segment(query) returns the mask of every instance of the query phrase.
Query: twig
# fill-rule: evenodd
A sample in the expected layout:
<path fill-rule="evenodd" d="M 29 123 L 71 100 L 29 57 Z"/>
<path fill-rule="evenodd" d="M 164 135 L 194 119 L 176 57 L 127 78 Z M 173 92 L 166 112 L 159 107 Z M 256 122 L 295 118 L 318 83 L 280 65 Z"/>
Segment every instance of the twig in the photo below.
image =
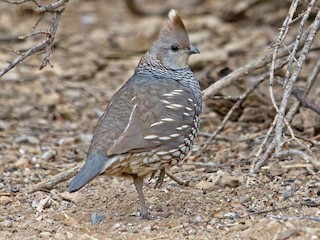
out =
<path fill-rule="evenodd" d="M 0 0 L 3 2 L 11 4 L 18 4 L 16 5 L 21 4 L 32 1 L 33 0 L 19 0 L 15 1 L 5 0 Z"/>
<path fill-rule="evenodd" d="M 266 76 L 267 75 L 264 75 L 259 79 L 248 89 L 239 97 L 239 99 L 232 107 L 225 116 L 223 120 L 219 126 L 210 137 L 207 141 L 202 149 L 202 151 L 205 151 L 211 142 L 224 128 L 234 111 L 240 107 L 243 102 L 251 92 L 252 92 L 265 80 Z"/>
<path fill-rule="evenodd" d="M 292 19 L 298 4 L 299 0 L 293 0 L 291 4 L 290 8 L 281 28 L 280 31 L 276 45 L 272 56 L 272 60 L 270 69 L 269 82 L 269 90 L 271 101 L 278 114 L 279 110 L 274 96 L 273 87 L 275 69 L 275 66 L 280 45 L 281 46 L 285 46 L 282 44 L 289 30 L 290 23 Z M 285 47 L 290 54 L 292 57 L 291 50 Z M 293 50 L 296 46 L 296 42 L 295 42 L 292 48 Z"/>
<path fill-rule="evenodd" d="M 189 185 L 189 181 L 184 181 L 177 177 L 169 171 L 167 170 L 165 170 L 166 175 L 174 181 L 179 185 L 183 186 L 187 186 Z"/>
<path fill-rule="evenodd" d="M 252 164 L 250 172 L 253 173 L 259 170 L 262 166 L 266 164 L 267 161 L 271 156 L 275 148 L 275 139 L 273 139 L 269 144 L 267 148 L 261 158 L 259 157 L 261 156 L 255 158 Z M 313 69 L 307 80 L 307 82 L 305 88 L 305 95 L 307 96 L 314 83 L 316 80 L 320 70 L 320 60 L 319 58 Z M 297 112 L 300 106 L 300 102 L 296 101 L 291 107 L 286 116 L 286 119 L 288 123 L 290 123 Z"/>
<path fill-rule="evenodd" d="M 214 138 L 217 140 L 227 141 L 234 142 L 245 142 L 254 140 L 258 138 L 257 134 L 250 134 L 250 136 L 246 137 L 247 136 L 231 135 L 218 135 Z M 209 138 L 213 135 L 212 134 L 205 132 L 200 131 L 198 134 L 198 136 L 200 136 Z"/>
<path fill-rule="evenodd" d="M 21 39 L 26 39 L 32 36 L 40 34 L 46 34 L 46 39 L 40 43 L 23 53 L 18 57 L 7 65 L 5 68 L 0 71 L 0 78 L 6 73 L 19 64 L 27 58 L 37 53 L 44 51 L 44 56 L 41 64 L 40 69 L 44 68 L 48 64 L 52 67 L 50 60 L 52 49 L 53 43 L 60 19 L 61 13 L 64 11 L 66 3 L 69 1 L 67 0 L 60 0 L 54 3 L 49 4 L 42 6 L 35 0 L 31 0 L 33 2 L 38 6 L 33 9 L 40 14 L 39 18 L 32 29 L 30 33 L 19 37 Z M 44 31 L 40 31 L 36 32 L 35 30 L 42 19 L 45 12 L 50 12 L 53 14 L 50 29 L 48 32 Z M 20 0 L 16 1 L 0 0 L 3 2 L 14 4 L 22 4 L 30 1 L 28 0 Z"/>
<path fill-rule="evenodd" d="M 204 90 L 202 92 L 204 101 L 205 100 L 209 98 L 210 98 L 224 88 L 229 85 L 234 81 L 240 80 L 243 76 L 247 75 L 251 72 L 255 70 L 263 67 L 267 65 L 272 61 L 273 51 L 272 51 L 261 57 L 250 62 L 244 66 L 241 67 L 232 72 L 218 81 L 214 83 Z M 286 48 L 281 48 L 278 53 L 277 55 L 277 59 L 290 55 Z M 310 30 L 308 29 L 302 36 L 300 44 L 298 45 L 298 49 L 299 49 L 303 46 L 302 42 L 304 42 L 307 38 L 308 34 Z M 291 51 L 294 47 L 294 43 L 293 43 L 287 48 Z"/>
<path fill-rule="evenodd" d="M 305 13 L 304 13 L 301 21 L 299 25 L 298 33 L 296 37 L 295 44 L 292 51 L 292 57 L 290 57 L 286 73 L 284 81 L 284 85 L 285 87 L 289 79 L 290 75 L 291 68 L 294 61 L 297 61 L 294 56 L 295 56 L 298 49 L 298 46 L 300 42 L 300 39 L 303 33 L 303 28 L 305 24 L 305 23 L 309 17 L 309 16 L 316 1 L 317 0 L 312 0 L 309 4 L 307 9 Z"/>
<path fill-rule="evenodd" d="M 283 125 L 285 118 L 285 111 L 287 107 L 288 100 L 291 94 L 293 87 L 293 86 L 297 79 L 304 63 L 309 52 L 314 39 L 319 29 L 320 25 L 320 11 L 318 11 L 318 12 L 313 23 L 302 50 L 298 60 L 297 65 L 294 70 L 290 78 L 285 86 L 284 93 L 282 99 L 277 117 L 277 119 L 275 131 L 275 141 L 276 147 L 275 151 L 277 152 L 280 151 L 281 147 L 281 142 L 283 130 Z M 296 43 L 294 46 L 295 47 Z"/>
<path fill-rule="evenodd" d="M 41 182 L 36 185 L 30 189 L 25 192 L 27 193 L 31 193 L 45 189 L 51 189 L 55 186 L 61 182 L 65 181 L 71 178 L 76 175 L 80 168 L 80 166 L 77 166 L 65 172 L 60 173 L 52 177 L 46 181 L 45 182 Z"/>
<path fill-rule="evenodd" d="M 317 113 L 318 114 L 320 114 L 320 107 L 316 105 L 317 104 L 313 101 L 309 99 L 305 96 L 305 92 L 303 90 L 299 89 L 293 89 L 292 91 L 292 95 L 296 97 L 296 98 L 300 103 L 302 108 L 303 107 L 308 108 Z"/>
<path fill-rule="evenodd" d="M 238 100 L 232 107 L 225 116 L 222 122 L 219 126 L 210 137 L 207 141 L 202 149 L 202 151 L 205 151 L 211 142 L 224 128 L 226 124 L 232 115 L 235 110 L 239 108 L 245 99 L 268 77 L 268 74 L 264 74 L 248 89 L 240 96 Z M 284 62 L 275 67 L 277 71 L 278 70 L 281 69 L 287 62 L 287 61 Z"/>
<path fill-rule="evenodd" d="M 319 169 L 320 165 L 320 161 L 319 163 L 316 158 L 315 160 L 314 158 L 309 156 L 305 153 L 299 150 L 295 149 L 287 149 L 289 150 L 284 150 L 279 152 L 274 155 L 275 158 L 282 158 L 292 156 L 297 156 L 303 159 L 307 162 L 310 162 L 313 166 L 314 168 Z"/>
<path fill-rule="evenodd" d="M 47 39 L 45 40 L 39 44 L 33 47 L 24 53 L 19 56 L 19 57 L 14 60 L 6 67 L 2 70 L 0 72 L 0 77 L 1 77 L 10 70 L 27 58 L 34 54 L 38 52 L 43 51 L 48 44 L 49 39 Z"/>
<path fill-rule="evenodd" d="M 282 165 L 280 166 L 284 169 L 302 168 L 309 168 L 314 166 L 312 164 L 302 163 L 297 163 L 299 164 L 286 165 Z M 270 166 L 264 166 L 260 169 L 265 170 L 269 170 L 270 168 Z"/>
<path fill-rule="evenodd" d="M 43 57 L 42 63 L 39 69 L 41 70 L 42 69 L 48 64 L 52 67 L 53 67 L 50 60 L 50 56 L 52 51 L 53 43 L 58 25 L 60 20 L 61 14 L 61 12 L 54 12 L 53 15 L 52 23 L 50 29 L 50 35 L 48 38 L 49 41 L 44 54 L 44 59 Z M 62 12 L 64 10 L 63 8 Z"/>
<path fill-rule="evenodd" d="M 247 214 L 244 216 L 242 217 L 245 217 L 253 215 L 263 214 L 273 212 L 282 210 L 287 209 L 291 207 L 295 207 L 297 205 L 295 204 L 291 205 L 290 205 L 282 207 L 269 209 L 260 210 L 260 211 L 251 212 Z"/>
<path fill-rule="evenodd" d="M 53 3 L 42 6 L 40 6 L 33 9 L 38 13 L 51 12 L 59 12 L 59 13 L 63 12 L 65 5 L 69 0 L 60 0 L 57 2 Z"/>
<path fill-rule="evenodd" d="M 39 18 L 36 22 L 31 31 L 31 32 L 23 36 L 20 36 L 19 39 L 23 40 L 35 35 L 35 29 L 36 29 L 38 25 L 41 21 L 44 15 L 43 13 L 42 13 Z M 43 33 L 42 30 L 41 33 Z"/>

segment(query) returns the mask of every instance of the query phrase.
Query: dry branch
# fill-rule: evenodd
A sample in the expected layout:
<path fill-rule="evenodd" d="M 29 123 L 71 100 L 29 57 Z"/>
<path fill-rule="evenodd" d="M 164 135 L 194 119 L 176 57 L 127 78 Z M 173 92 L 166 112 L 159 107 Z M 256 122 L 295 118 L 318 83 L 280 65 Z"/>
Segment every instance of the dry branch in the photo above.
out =
<path fill-rule="evenodd" d="M 210 98 L 213 96 L 224 88 L 231 84 L 233 82 L 239 80 L 246 75 L 247 75 L 255 70 L 266 66 L 270 63 L 271 63 L 273 55 L 273 51 L 271 51 L 265 55 L 264 56 L 254 60 L 244 66 L 241 67 L 232 72 L 218 81 L 211 85 L 206 89 L 202 92 L 204 101 L 205 100 Z M 277 59 L 279 59 L 285 57 L 289 55 L 294 46 L 294 43 L 293 43 L 287 48 L 282 47 L 279 51 L 277 55 Z M 303 46 L 303 42 L 307 39 L 307 37 L 309 30 L 307 30 L 302 36 L 300 44 L 298 45 L 298 49 L 299 49 Z"/>
<path fill-rule="evenodd" d="M 296 81 L 298 77 L 304 63 L 311 48 L 314 39 L 320 27 L 320 12 L 319 10 L 312 25 L 309 33 L 306 40 L 305 39 L 305 43 L 298 60 L 297 59 L 297 64 L 291 76 L 285 85 L 284 93 L 282 99 L 280 106 L 279 111 L 277 115 L 277 119 L 275 131 L 275 136 L 276 152 L 280 151 L 281 147 L 281 142 L 282 138 L 283 128 L 285 117 L 285 113 L 287 106 L 289 97 L 290 97 L 294 84 Z M 296 39 L 300 39 L 300 37 L 299 32 Z M 295 45 L 300 43 L 296 43 L 299 40 L 296 40 Z"/>
<path fill-rule="evenodd" d="M 313 101 L 307 98 L 304 91 L 300 89 L 293 89 L 292 93 L 301 104 L 301 108 L 302 107 L 308 108 L 320 115 L 320 107 Z"/>
<path fill-rule="evenodd" d="M 205 151 L 211 142 L 224 128 L 226 124 L 232 115 L 235 110 L 239 108 L 244 101 L 260 84 L 267 78 L 269 74 L 264 74 L 249 88 L 241 95 L 237 101 L 228 112 L 225 116 L 222 122 L 212 135 L 209 138 L 203 148 L 202 151 Z M 282 68 L 288 61 L 286 61 L 282 63 L 275 67 L 275 70 L 278 70 Z"/>
<path fill-rule="evenodd" d="M 76 175 L 80 168 L 80 166 L 77 166 L 65 172 L 63 172 L 51 177 L 51 178 L 45 181 L 40 182 L 40 183 L 34 186 L 30 189 L 25 192 L 27 193 L 31 193 L 45 189 L 51 189 L 57 185 L 59 183 L 67 180 L 71 178 Z"/>
<path fill-rule="evenodd" d="M 271 157 L 274 150 L 276 146 L 274 138 L 269 144 L 267 148 L 261 157 L 259 156 L 262 154 L 263 150 L 259 151 L 259 155 L 257 154 L 252 164 L 250 172 L 253 173 L 257 171 L 263 166 L 266 164 L 267 160 Z M 320 71 L 320 60 L 319 58 L 313 69 L 307 80 L 307 82 L 304 91 L 306 97 L 309 92 L 317 78 L 318 75 Z M 286 115 L 286 120 L 289 124 L 290 123 L 301 105 L 299 101 L 296 101 L 291 107 L 287 114 Z M 266 136 L 267 138 L 270 133 L 270 136 L 273 130 L 274 124 L 269 130 L 268 135 Z M 265 147 L 267 144 L 266 143 L 265 141 Z"/>
<path fill-rule="evenodd" d="M 37 53 L 44 51 L 44 56 L 41 64 L 40 69 L 44 68 L 48 64 L 52 67 L 50 59 L 53 44 L 60 19 L 61 15 L 65 8 L 66 4 L 69 0 L 60 0 L 54 3 L 49 4 L 41 6 L 37 1 L 33 0 L 36 5 L 34 9 L 36 12 L 40 14 L 40 17 L 35 24 L 30 33 L 24 36 L 18 37 L 21 39 L 26 39 L 36 35 L 40 34 L 44 35 L 46 39 L 41 42 L 35 46 L 31 48 L 25 52 L 20 54 L 17 58 L 8 64 L 5 68 L 0 71 L 0 77 L 1 77 L 17 65 L 19 64 L 27 58 Z M 45 13 L 52 13 L 52 19 L 50 29 L 49 31 L 35 31 L 38 25 L 42 19 Z M 31 0 L 12 1 L 4 0 L 0 0 L 0 1 L 12 4 L 22 4 L 30 1 Z"/>

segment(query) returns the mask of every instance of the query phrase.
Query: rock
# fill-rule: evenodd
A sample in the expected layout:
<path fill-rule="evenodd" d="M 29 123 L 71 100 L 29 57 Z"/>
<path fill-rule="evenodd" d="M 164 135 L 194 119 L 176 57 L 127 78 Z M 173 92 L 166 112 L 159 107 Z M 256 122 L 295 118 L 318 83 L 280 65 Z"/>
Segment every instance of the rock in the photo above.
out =
<path fill-rule="evenodd" d="M 38 201 L 37 200 L 33 200 L 31 205 L 32 207 L 32 208 L 36 209 L 38 205 Z"/>
<path fill-rule="evenodd" d="M 270 173 L 273 177 L 278 176 L 280 176 L 285 173 L 285 171 L 282 166 L 278 163 L 273 163 L 270 167 L 269 171 Z"/>
<path fill-rule="evenodd" d="M 224 174 L 221 179 L 219 183 L 220 186 L 222 187 L 226 187 L 235 188 L 239 186 L 240 185 L 240 181 L 239 179 L 228 174 Z"/>
<path fill-rule="evenodd" d="M 65 240 L 66 238 L 65 234 L 61 233 L 57 232 L 59 233 L 57 233 L 54 235 L 54 239 L 59 240 Z"/>
<path fill-rule="evenodd" d="M 10 197 L 6 196 L 0 196 L 0 206 L 4 206 L 11 202 L 12 201 Z"/>
<path fill-rule="evenodd" d="M 276 240 L 280 240 L 293 239 L 298 237 L 299 236 L 299 232 L 295 229 L 290 229 L 288 230 L 282 231 L 277 234 L 275 238 Z"/>
<path fill-rule="evenodd" d="M 234 212 L 228 212 L 224 214 L 224 217 L 231 219 L 236 219 L 238 216 L 238 214 Z"/>
<path fill-rule="evenodd" d="M 27 159 L 23 157 L 22 157 L 16 161 L 14 165 L 15 165 L 16 168 L 23 167 L 27 166 L 29 163 Z"/>
<path fill-rule="evenodd" d="M 202 222 L 202 220 L 201 216 L 196 216 L 194 220 L 196 223 Z"/>
<path fill-rule="evenodd" d="M 195 186 L 196 189 L 207 191 L 211 191 L 215 189 L 216 186 L 234 188 L 239 186 L 241 181 L 239 180 L 241 179 L 231 176 L 229 173 L 219 172 L 217 174 L 213 175 L 213 177 L 208 179 L 210 180 L 208 182 L 204 182 L 204 181 L 197 184 Z"/>
<path fill-rule="evenodd" d="M 201 190 L 206 191 L 210 191 L 214 190 L 215 186 L 215 184 L 211 182 L 205 182 L 204 181 L 197 183 L 195 186 L 195 188 Z"/>
<path fill-rule="evenodd" d="M 288 199 L 294 195 L 294 191 L 291 187 L 287 187 L 287 189 L 283 191 L 282 191 L 281 195 L 282 193 L 283 200 L 287 200 Z"/>
<path fill-rule="evenodd" d="M 10 191 L 14 193 L 16 193 L 20 191 L 19 187 L 11 185 L 10 186 Z"/>
<path fill-rule="evenodd" d="M 79 225 L 77 221 L 72 217 L 66 216 L 66 220 L 65 218 L 64 223 L 66 226 L 74 227 L 78 227 Z"/>
<path fill-rule="evenodd" d="M 51 233 L 46 231 L 44 231 L 39 234 L 41 238 L 45 239 L 49 239 L 51 237 Z"/>
<path fill-rule="evenodd" d="M 72 137 L 64 137 L 66 138 L 61 138 L 58 143 L 60 145 L 68 145 L 75 142 L 76 139 Z"/>
<path fill-rule="evenodd" d="M 94 212 L 93 214 L 92 212 L 91 218 L 91 222 L 94 224 L 96 224 L 100 222 L 104 219 L 105 219 L 105 215 L 100 213 Z"/>
<path fill-rule="evenodd" d="M 0 228 L 12 228 L 13 225 L 11 221 L 7 220 L 3 220 L 5 221 L 0 222 Z"/>
<path fill-rule="evenodd" d="M 83 194 L 82 194 L 79 192 L 70 193 L 68 192 L 64 192 L 59 195 L 65 200 L 70 201 L 76 203 L 83 202 L 84 200 Z"/>
<path fill-rule="evenodd" d="M 52 202 L 51 198 L 48 196 L 49 197 L 45 197 L 43 198 L 39 201 L 37 206 L 36 209 L 39 213 L 43 212 L 45 208 L 49 208 L 47 207 L 51 206 Z"/>
<path fill-rule="evenodd" d="M 40 140 L 37 138 L 33 136 L 29 136 L 23 135 L 21 136 L 19 136 L 15 138 L 15 142 L 18 143 L 29 143 L 34 145 L 38 145 L 40 144 Z"/>
<path fill-rule="evenodd" d="M 59 94 L 55 92 L 51 92 L 53 93 L 46 94 L 42 96 L 40 100 L 40 104 L 43 105 L 50 106 L 55 105 L 61 101 L 61 98 Z"/>
<path fill-rule="evenodd" d="M 66 232 L 66 235 L 67 239 L 74 239 L 74 235 L 70 232 Z"/>
<path fill-rule="evenodd" d="M 57 152 L 54 150 L 49 150 L 47 151 L 46 151 L 42 154 L 41 159 L 48 160 L 52 159 L 56 154 Z"/>

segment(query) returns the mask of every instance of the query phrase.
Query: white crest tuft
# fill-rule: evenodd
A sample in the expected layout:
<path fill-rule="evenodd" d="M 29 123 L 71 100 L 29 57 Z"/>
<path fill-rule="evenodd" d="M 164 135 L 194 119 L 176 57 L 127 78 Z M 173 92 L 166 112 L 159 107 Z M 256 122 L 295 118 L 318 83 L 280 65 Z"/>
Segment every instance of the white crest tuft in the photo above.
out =
<path fill-rule="evenodd" d="M 173 20 L 178 14 L 176 10 L 175 9 L 171 9 L 168 14 L 169 19 L 173 21 Z"/>

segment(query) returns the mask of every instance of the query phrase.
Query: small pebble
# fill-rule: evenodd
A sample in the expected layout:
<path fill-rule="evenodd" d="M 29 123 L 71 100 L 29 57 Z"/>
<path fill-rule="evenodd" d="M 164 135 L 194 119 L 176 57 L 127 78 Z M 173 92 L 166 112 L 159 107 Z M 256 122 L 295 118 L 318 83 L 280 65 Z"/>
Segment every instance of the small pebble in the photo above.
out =
<path fill-rule="evenodd" d="M 16 193 L 20 191 L 21 190 L 17 187 L 12 185 L 10 187 L 10 191 L 14 193 Z"/>
<path fill-rule="evenodd" d="M 13 226 L 12 222 L 8 220 L 3 220 L 5 221 L 0 222 L 0 229 L 3 228 L 11 228 Z"/>
<path fill-rule="evenodd" d="M 59 233 L 57 233 L 54 235 L 54 239 L 59 240 L 65 240 L 66 239 L 65 234 L 61 233 L 57 232 Z"/>
<path fill-rule="evenodd" d="M 195 218 L 195 222 L 200 223 L 198 222 L 202 222 L 202 220 L 201 216 L 196 216 Z"/>
<path fill-rule="evenodd" d="M 287 189 L 283 191 L 282 192 L 282 196 L 284 200 L 286 200 L 293 196 L 294 194 L 293 190 L 290 188 L 291 189 Z"/>
<path fill-rule="evenodd" d="M 54 150 L 49 150 L 45 152 L 44 152 L 41 157 L 41 158 L 45 160 L 49 160 L 53 158 L 56 154 L 56 151 Z"/>
<path fill-rule="evenodd" d="M 226 212 L 228 213 L 224 214 L 224 216 L 230 219 L 234 219 L 237 218 L 237 213 L 233 212 Z"/>
<path fill-rule="evenodd" d="M 66 232 L 66 235 L 67 239 L 74 239 L 74 235 L 70 232 Z"/>
<path fill-rule="evenodd" d="M 50 232 L 45 231 L 43 232 L 42 232 L 39 234 L 41 238 L 45 239 L 49 239 L 51 235 Z"/>
<path fill-rule="evenodd" d="M 34 209 L 37 208 L 38 204 L 38 201 L 37 200 L 33 200 L 31 205 L 33 209 L 34 207 Z"/>
<path fill-rule="evenodd" d="M 96 224 L 100 222 L 104 219 L 105 219 L 105 215 L 103 214 L 99 214 L 101 213 L 94 212 L 93 214 L 92 212 L 91 219 L 92 224 Z"/>

